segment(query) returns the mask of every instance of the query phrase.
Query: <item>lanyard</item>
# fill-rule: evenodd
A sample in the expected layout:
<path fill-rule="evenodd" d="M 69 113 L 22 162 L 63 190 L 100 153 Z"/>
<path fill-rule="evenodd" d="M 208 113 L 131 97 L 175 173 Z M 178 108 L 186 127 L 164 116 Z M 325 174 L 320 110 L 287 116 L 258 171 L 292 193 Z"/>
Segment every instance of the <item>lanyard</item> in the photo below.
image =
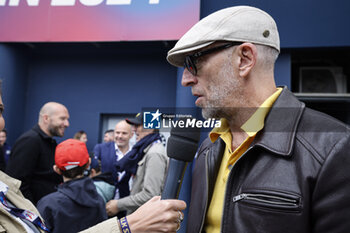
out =
<path fill-rule="evenodd" d="M 25 219 L 37 226 L 41 228 L 43 230 L 47 232 L 51 232 L 49 230 L 44 224 L 41 220 L 39 216 L 32 212 L 28 210 L 24 210 L 19 208 L 11 207 L 9 205 L 6 200 L 6 198 L 4 192 L 0 192 L 0 201 L 6 210 L 12 214 L 13 215 L 22 219 Z"/>

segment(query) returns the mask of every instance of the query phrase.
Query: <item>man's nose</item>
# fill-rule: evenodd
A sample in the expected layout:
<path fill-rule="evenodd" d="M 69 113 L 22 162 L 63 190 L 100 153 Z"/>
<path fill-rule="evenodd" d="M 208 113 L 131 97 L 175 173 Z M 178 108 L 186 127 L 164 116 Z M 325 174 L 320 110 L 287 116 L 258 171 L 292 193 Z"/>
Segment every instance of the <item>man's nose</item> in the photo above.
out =
<path fill-rule="evenodd" d="M 191 86 L 195 84 L 197 84 L 198 80 L 197 80 L 196 76 L 193 75 L 186 69 L 185 68 L 182 76 L 182 80 L 181 82 L 182 86 L 187 87 L 187 86 Z"/>

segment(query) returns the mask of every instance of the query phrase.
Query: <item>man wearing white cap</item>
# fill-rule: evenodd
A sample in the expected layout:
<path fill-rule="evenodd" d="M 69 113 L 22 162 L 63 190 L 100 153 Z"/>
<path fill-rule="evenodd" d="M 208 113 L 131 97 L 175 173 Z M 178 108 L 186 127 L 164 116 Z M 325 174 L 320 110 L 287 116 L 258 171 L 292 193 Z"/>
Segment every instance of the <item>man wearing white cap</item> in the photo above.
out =
<path fill-rule="evenodd" d="M 272 17 L 260 9 L 246 6 L 240 6 L 223 9 L 207 16 L 191 28 L 168 53 L 167 61 L 176 66 L 185 68 L 182 78 L 182 85 L 191 87 L 193 95 L 197 97 L 195 104 L 202 108 L 202 113 L 205 118 L 221 118 L 221 127 L 213 129 L 209 136 L 200 147 L 193 172 L 192 191 L 188 221 L 187 232 L 230 232 L 291 233 L 330 232 L 335 233 L 350 232 L 350 207 L 350 173 L 348 169 L 350 165 L 350 149 L 349 128 L 331 117 L 307 108 L 286 87 L 277 89 L 274 79 L 274 65 L 280 50 L 279 36 L 276 24 Z"/>

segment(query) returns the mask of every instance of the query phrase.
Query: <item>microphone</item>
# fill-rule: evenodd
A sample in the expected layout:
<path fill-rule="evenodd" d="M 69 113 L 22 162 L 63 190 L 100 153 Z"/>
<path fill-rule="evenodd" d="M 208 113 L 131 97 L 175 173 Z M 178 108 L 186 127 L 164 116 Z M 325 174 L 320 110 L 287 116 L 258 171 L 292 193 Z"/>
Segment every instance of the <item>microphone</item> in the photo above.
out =
<path fill-rule="evenodd" d="M 200 128 L 177 128 L 175 127 L 171 129 L 170 136 L 167 143 L 167 154 L 170 159 L 169 162 L 169 166 L 161 199 L 178 199 L 180 189 L 184 175 L 188 162 L 192 161 L 196 153 L 200 136 Z"/>

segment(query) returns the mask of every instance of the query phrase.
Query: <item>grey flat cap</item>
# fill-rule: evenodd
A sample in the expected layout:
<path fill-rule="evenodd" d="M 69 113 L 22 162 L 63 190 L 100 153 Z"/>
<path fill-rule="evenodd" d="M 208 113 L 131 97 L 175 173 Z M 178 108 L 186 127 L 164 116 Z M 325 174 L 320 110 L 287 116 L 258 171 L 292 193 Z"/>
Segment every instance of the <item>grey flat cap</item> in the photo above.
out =
<path fill-rule="evenodd" d="M 279 35 L 275 21 L 269 14 L 257 8 L 248 6 L 236 6 L 234 7 L 226 8 L 213 13 L 198 22 L 184 35 L 180 39 L 172 49 L 168 52 L 167 61 L 175 66 L 182 67 L 184 63 L 185 56 L 194 51 L 207 46 L 217 41 L 228 41 L 247 42 L 270 46 L 280 51 L 280 44 Z"/>

